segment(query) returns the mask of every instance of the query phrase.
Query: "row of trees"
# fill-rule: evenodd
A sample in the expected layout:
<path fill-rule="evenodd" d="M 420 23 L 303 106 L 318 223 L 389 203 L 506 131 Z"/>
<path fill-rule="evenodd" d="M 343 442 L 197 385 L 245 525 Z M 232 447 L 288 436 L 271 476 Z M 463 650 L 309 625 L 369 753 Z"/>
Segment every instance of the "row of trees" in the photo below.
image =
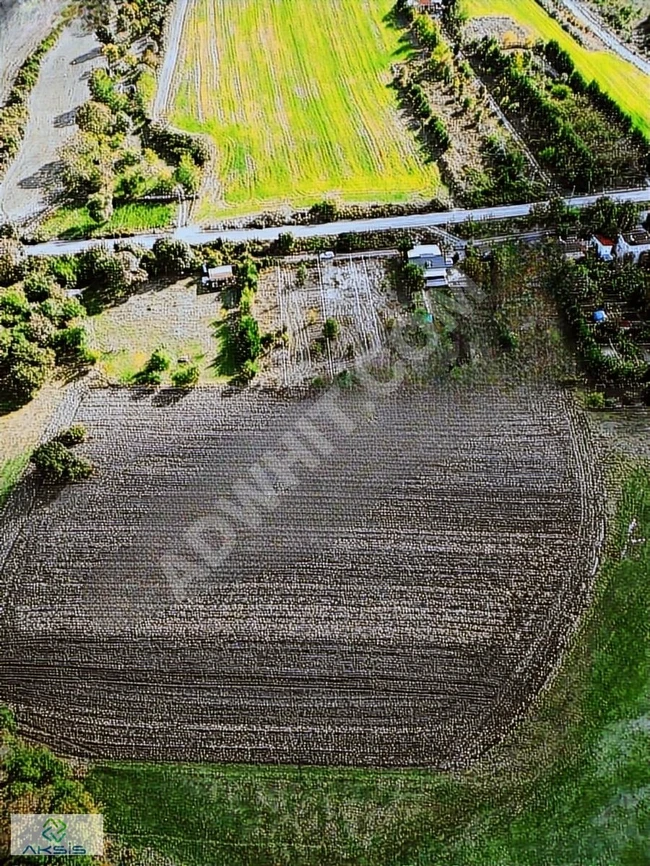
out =
<path fill-rule="evenodd" d="M 24 62 L 17 73 L 5 104 L 0 109 L 0 175 L 4 172 L 10 161 L 17 153 L 23 138 L 28 118 L 28 110 L 27 105 L 29 96 L 38 79 L 42 60 L 58 39 L 62 28 L 59 24 L 37 47 Z"/>

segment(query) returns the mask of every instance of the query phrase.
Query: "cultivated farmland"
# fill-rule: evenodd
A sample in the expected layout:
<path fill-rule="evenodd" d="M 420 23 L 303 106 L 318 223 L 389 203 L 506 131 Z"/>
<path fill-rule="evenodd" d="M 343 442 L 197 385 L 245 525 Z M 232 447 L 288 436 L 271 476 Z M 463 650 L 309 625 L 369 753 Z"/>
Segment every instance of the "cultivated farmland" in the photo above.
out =
<path fill-rule="evenodd" d="M 415 197 L 432 197 L 439 183 L 436 165 L 427 164 L 415 137 L 399 114 L 395 95 L 389 87 L 392 64 L 398 57 L 399 35 L 382 20 L 391 9 L 392 0 L 333 0 L 318 5 L 311 0 L 224 0 L 197 0 L 188 8 L 167 113 L 173 124 L 182 129 L 209 135 L 217 148 L 216 180 L 198 216 L 249 211 L 289 203 L 294 206 L 310 204 L 331 192 L 349 201 L 400 201 Z"/>
<path fill-rule="evenodd" d="M 98 467 L 95 479 L 49 492 L 27 479 L 6 518 L 0 626 L 3 653 L 0 694 L 14 705 L 28 732 L 64 751 L 86 755 L 268 762 L 462 766 L 498 739 L 550 673 L 589 592 L 600 532 L 598 482 L 582 421 L 561 392 L 550 388 L 412 392 L 402 387 L 372 407 L 365 392 L 333 393 L 338 414 L 314 414 L 319 398 L 300 399 L 205 388 L 179 400 L 121 389 L 88 391 L 75 414 L 92 434 L 84 448 Z M 307 416 L 319 434 L 290 467 L 285 458 Z M 286 492 L 277 499 L 249 490 L 264 465 Z M 225 535 L 212 535 L 204 520 L 230 514 Z"/>

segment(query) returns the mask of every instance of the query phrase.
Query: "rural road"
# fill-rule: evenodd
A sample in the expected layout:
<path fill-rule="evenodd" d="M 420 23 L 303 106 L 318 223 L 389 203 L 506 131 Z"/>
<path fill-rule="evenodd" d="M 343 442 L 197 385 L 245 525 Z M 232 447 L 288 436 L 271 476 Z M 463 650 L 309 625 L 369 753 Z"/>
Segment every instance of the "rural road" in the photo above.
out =
<path fill-rule="evenodd" d="M 380 218 L 313 225 L 282 226 L 263 229 L 247 229 L 216 231 L 207 231 L 198 226 L 188 226 L 179 228 L 174 232 L 135 236 L 130 238 L 112 238 L 97 240 L 63 241 L 59 240 L 28 246 L 27 253 L 37 256 L 74 254 L 101 243 L 112 246 L 115 242 L 133 240 L 145 248 L 151 248 L 159 237 L 171 237 L 195 245 L 212 242 L 220 238 L 227 241 L 240 242 L 255 240 L 275 240 L 281 233 L 290 232 L 297 238 L 332 236 L 351 232 L 364 233 L 376 231 L 443 226 L 464 222 L 470 219 L 477 221 L 513 218 L 528 215 L 535 204 L 525 204 L 467 210 L 462 209 L 397 217 Z M 609 191 L 593 195 L 568 198 L 564 201 L 571 206 L 582 207 L 592 204 L 603 195 L 607 195 L 619 201 L 629 201 L 639 203 L 650 201 L 650 187 L 639 189 Z"/>
<path fill-rule="evenodd" d="M 650 77 L 650 63 L 629 48 L 608 28 L 594 11 L 585 3 L 575 0 L 561 0 L 562 4 L 568 10 L 580 21 L 599 37 L 603 43 L 622 58 L 631 63 Z"/>

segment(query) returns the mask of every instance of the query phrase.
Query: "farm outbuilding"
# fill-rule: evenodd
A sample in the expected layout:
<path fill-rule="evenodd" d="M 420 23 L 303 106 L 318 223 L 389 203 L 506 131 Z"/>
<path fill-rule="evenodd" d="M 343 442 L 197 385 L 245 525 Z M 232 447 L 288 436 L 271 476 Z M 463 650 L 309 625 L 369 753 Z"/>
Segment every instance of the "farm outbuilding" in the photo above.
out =
<path fill-rule="evenodd" d="M 445 287 L 448 283 L 448 263 L 439 246 L 435 244 L 429 245 L 419 245 L 412 248 L 408 253 L 408 262 L 421 267 L 424 273 L 425 288 Z"/>
<path fill-rule="evenodd" d="M 644 229 L 639 228 L 619 235 L 615 249 L 617 257 L 631 256 L 634 263 L 638 263 L 644 254 L 650 253 L 650 233 Z"/>
<path fill-rule="evenodd" d="M 233 279 L 233 269 L 231 265 L 212 267 L 210 268 L 205 265 L 203 267 L 202 285 L 217 288 Z"/>

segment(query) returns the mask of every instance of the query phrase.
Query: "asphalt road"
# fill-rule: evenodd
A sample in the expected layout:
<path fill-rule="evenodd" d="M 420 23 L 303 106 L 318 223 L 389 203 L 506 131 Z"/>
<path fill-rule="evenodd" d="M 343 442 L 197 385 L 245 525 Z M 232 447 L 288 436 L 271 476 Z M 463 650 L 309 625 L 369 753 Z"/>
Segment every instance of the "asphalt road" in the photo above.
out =
<path fill-rule="evenodd" d="M 578 0 L 561 0 L 562 4 L 579 20 L 600 38 L 605 45 L 625 60 L 633 64 L 646 74 L 650 76 L 650 63 L 629 48 L 610 30 L 588 5 Z"/>
<path fill-rule="evenodd" d="M 386 230 L 444 226 L 463 222 L 469 219 L 480 221 L 528 216 L 534 204 L 524 204 L 466 210 L 462 209 L 407 216 L 336 222 L 316 225 L 282 226 L 260 229 L 207 231 L 198 226 L 186 226 L 171 232 L 137 236 L 130 238 L 145 248 L 151 248 L 157 239 L 164 236 L 183 240 L 194 245 L 211 242 L 219 238 L 234 242 L 241 242 L 253 240 L 275 240 L 282 232 L 291 232 L 296 238 L 333 236 L 350 232 L 363 233 Z M 26 247 L 30 255 L 50 255 L 73 254 L 97 245 L 99 240 L 64 241 L 58 240 Z M 650 200 L 650 187 L 639 189 L 610 191 L 593 195 L 568 198 L 564 201 L 573 206 L 582 207 L 592 204 L 605 194 L 620 201 L 645 202 Z M 101 243 L 111 246 L 116 242 L 124 239 L 103 239 Z"/>

